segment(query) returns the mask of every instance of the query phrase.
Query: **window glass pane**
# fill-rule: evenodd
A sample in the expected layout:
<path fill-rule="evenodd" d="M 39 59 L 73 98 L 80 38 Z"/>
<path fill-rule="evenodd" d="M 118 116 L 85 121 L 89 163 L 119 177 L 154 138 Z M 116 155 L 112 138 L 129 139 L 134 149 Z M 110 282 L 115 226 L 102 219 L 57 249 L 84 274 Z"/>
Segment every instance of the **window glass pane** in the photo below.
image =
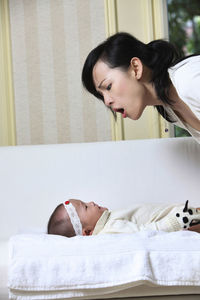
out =
<path fill-rule="evenodd" d="M 168 11 L 169 33 L 169 39 L 179 50 L 183 56 L 185 56 L 196 53 L 200 53 L 200 0 L 167 0 Z M 175 126 L 175 136 L 179 137 L 182 136 L 191 136 L 188 132 L 181 128 Z"/>

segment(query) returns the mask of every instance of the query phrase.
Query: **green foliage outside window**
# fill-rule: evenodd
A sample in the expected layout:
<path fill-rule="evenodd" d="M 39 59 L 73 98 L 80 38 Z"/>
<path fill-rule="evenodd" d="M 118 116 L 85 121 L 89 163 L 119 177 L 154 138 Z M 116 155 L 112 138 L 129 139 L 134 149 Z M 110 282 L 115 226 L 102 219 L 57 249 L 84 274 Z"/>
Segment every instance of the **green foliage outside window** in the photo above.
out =
<path fill-rule="evenodd" d="M 200 53 L 200 0 L 167 0 L 168 8 L 169 33 L 169 40 L 174 44 L 181 55 L 183 56 Z M 191 136 L 188 132 L 181 128 L 175 126 L 175 137 L 186 136 Z"/>

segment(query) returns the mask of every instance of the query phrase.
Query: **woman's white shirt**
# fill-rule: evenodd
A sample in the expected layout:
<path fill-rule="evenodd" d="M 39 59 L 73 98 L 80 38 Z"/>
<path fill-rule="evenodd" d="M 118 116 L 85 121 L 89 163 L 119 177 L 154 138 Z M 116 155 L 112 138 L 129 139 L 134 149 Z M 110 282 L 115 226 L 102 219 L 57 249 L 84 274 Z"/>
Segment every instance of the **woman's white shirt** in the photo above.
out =
<path fill-rule="evenodd" d="M 196 56 L 190 57 L 180 62 L 174 66 L 168 69 L 169 75 L 172 82 L 179 96 L 189 107 L 200 121 L 200 55 Z M 170 107 L 166 106 L 165 108 L 174 121 L 175 119 L 176 121 L 174 124 L 178 126 L 187 130 L 195 139 L 200 144 L 200 132 L 193 128 L 189 125 L 178 118 L 178 117 Z"/>

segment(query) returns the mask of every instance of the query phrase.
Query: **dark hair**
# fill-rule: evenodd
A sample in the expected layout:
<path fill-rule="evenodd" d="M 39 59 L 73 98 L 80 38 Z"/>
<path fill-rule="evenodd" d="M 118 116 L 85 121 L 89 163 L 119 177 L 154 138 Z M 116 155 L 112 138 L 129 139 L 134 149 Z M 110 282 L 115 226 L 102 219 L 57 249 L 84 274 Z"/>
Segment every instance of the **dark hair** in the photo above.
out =
<path fill-rule="evenodd" d="M 76 235 L 73 228 L 68 216 L 67 215 L 65 219 L 63 216 L 63 205 L 61 202 L 55 209 L 49 219 L 47 227 L 47 232 L 48 234 L 52 234 L 59 235 L 67 237 L 72 237 Z"/>
<path fill-rule="evenodd" d="M 176 64 L 176 62 L 181 58 L 174 46 L 169 42 L 162 40 L 156 40 L 149 43 L 145 44 L 129 34 L 124 32 L 120 33 L 117 33 L 110 37 L 91 51 L 87 57 L 82 72 L 82 82 L 84 87 L 92 94 L 103 101 L 103 97 L 96 90 L 93 80 L 93 76 L 92 74 L 94 66 L 99 59 L 107 63 L 110 68 L 114 68 L 119 67 L 125 71 L 129 68 L 131 59 L 134 57 L 138 57 L 144 65 L 151 69 L 152 73 L 152 77 L 151 81 L 155 88 L 158 98 L 168 105 L 173 104 L 173 100 L 169 98 L 169 87 L 171 83 L 168 72 L 168 68 Z M 170 122 L 173 122 L 170 117 L 161 105 L 156 107 L 158 111 L 164 118 Z"/>

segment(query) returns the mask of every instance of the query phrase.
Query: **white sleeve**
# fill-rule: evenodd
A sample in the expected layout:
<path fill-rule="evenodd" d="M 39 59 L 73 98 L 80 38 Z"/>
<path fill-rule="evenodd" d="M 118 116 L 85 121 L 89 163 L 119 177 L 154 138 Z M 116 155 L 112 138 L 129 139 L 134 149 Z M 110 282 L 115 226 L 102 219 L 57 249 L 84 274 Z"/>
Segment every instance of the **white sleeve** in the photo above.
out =
<path fill-rule="evenodd" d="M 126 220 L 113 220 L 113 221 L 109 223 L 109 226 L 105 226 L 103 230 L 99 233 L 132 233 L 144 230 L 156 230 L 169 232 L 181 230 L 181 226 L 180 225 L 177 221 L 175 217 L 167 216 L 160 220 L 146 224 L 139 224 Z"/>
<path fill-rule="evenodd" d="M 196 56 L 198 57 L 191 57 L 191 59 L 188 59 L 188 63 L 186 63 L 176 71 L 175 78 L 174 76 L 175 82 L 175 86 L 181 99 L 187 104 L 188 104 L 191 109 L 196 115 L 200 120 L 200 56 Z"/>

